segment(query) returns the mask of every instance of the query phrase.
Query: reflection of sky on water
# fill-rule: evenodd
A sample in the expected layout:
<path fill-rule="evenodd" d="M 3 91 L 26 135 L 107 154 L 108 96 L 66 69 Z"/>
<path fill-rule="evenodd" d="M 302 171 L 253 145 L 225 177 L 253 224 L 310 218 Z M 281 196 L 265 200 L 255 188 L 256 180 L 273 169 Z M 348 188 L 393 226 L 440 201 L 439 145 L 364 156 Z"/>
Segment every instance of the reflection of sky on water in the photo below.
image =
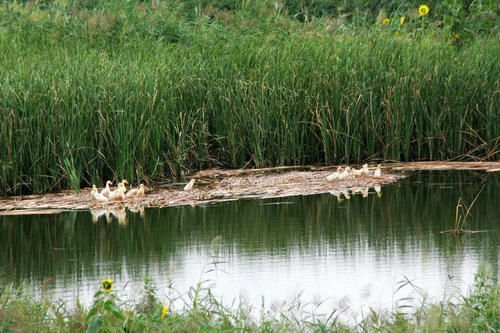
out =
<path fill-rule="evenodd" d="M 206 286 L 212 286 L 215 294 L 228 305 L 240 296 L 259 309 L 263 298 L 266 306 L 292 299 L 299 294 L 304 302 L 321 303 L 325 312 L 341 304 L 349 306 L 355 314 L 366 313 L 369 307 L 390 309 L 407 296 L 422 297 L 409 285 L 396 292 L 400 282 L 407 278 L 435 301 L 455 292 L 458 286 L 462 292 L 472 283 L 479 264 L 485 261 L 498 270 L 497 250 L 500 243 L 497 227 L 500 220 L 498 178 L 490 177 L 486 187 L 475 206 L 471 218 L 471 227 L 485 229 L 489 232 L 461 237 L 439 234 L 441 230 L 448 229 L 454 220 L 454 207 L 459 196 L 469 201 L 480 187 L 474 185 L 478 178 L 451 179 L 443 184 L 443 179 L 429 179 L 426 175 L 385 188 L 380 199 L 372 192 L 366 200 L 359 195 L 339 203 L 334 196 L 299 197 L 267 201 L 250 200 L 201 208 L 173 208 L 161 210 L 147 210 L 144 219 L 129 212 L 127 225 L 109 224 L 103 218 L 93 225 L 88 212 L 78 213 L 71 222 L 65 217 L 52 221 L 9 219 L 0 219 L 0 236 L 5 246 L 19 247 L 12 255 L 0 254 L 0 267 L 5 267 L 2 280 L 13 281 L 20 278 L 32 283 L 35 295 L 45 288 L 47 294 L 74 303 L 76 297 L 87 306 L 103 278 L 109 277 L 116 281 L 116 287 L 124 297 L 133 300 L 140 299 L 144 277 L 150 276 L 156 284 L 160 298 L 173 294 L 168 288 L 170 281 L 177 292 L 184 293 L 201 281 L 208 280 Z M 217 269 L 211 272 L 210 241 L 220 234 L 224 241 L 216 252 Z"/>
<path fill-rule="evenodd" d="M 240 298 L 256 306 L 260 306 L 263 295 L 266 306 L 292 299 L 299 295 L 305 303 L 323 304 L 319 309 L 326 312 L 333 307 L 350 307 L 350 312 L 359 315 L 362 309 L 365 313 L 369 307 L 389 309 L 407 303 L 397 301 L 410 296 L 421 299 L 423 295 L 418 293 L 413 287 L 407 286 L 396 293 L 396 290 L 405 277 L 411 280 L 414 285 L 423 289 L 430 300 L 438 301 L 454 293 L 457 287 L 462 291 L 473 283 L 473 278 L 478 266 L 478 257 L 473 249 L 465 256 L 460 255 L 450 268 L 445 259 L 438 252 L 422 253 L 418 248 L 411 252 L 411 256 L 401 256 L 396 249 L 383 258 L 379 258 L 373 251 L 366 247 L 361 247 L 349 255 L 336 253 L 335 249 L 324 251 L 318 256 L 316 251 L 305 255 L 299 251 L 291 251 L 290 256 L 265 256 L 258 258 L 236 253 L 231 253 L 227 262 L 219 263 L 215 271 L 207 272 L 213 268 L 212 259 L 208 254 L 208 249 L 202 252 L 198 250 L 188 251 L 172 262 L 168 263 L 151 259 L 155 263 L 139 270 L 142 274 L 130 273 L 124 259 L 120 272 L 101 264 L 99 276 L 111 276 L 116 282 L 116 287 L 125 299 L 140 300 L 143 283 L 140 277 L 149 276 L 155 283 L 160 297 L 165 300 L 171 280 L 176 291 L 170 294 L 184 293 L 201 281 L 206 281 L 205 286 L 211 286 L 214 294 L 228 304 Z M 102 279 L 93 277 L 85 277 L 83 281 L 77 280 L 70 283 L 56 280 L 50 295 L 71 302 L 78 297 L 84 305 L 91 304 L 92 296 Z M 172 269 L 166 270 L 167 265 Z"/>

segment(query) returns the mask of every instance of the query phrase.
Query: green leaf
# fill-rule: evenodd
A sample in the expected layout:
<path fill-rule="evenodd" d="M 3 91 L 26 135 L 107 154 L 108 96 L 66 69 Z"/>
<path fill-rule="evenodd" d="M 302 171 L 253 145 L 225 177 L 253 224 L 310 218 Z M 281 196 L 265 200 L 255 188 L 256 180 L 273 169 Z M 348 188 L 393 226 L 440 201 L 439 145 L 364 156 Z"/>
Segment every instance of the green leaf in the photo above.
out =
<path fill-rule="evenodd" d="M 103 324 L 103 321 L 101 317 L 100 316 L 92 319 L 86 332 L 89 333 L 97 333 L 101 328 Z"/>
<path fill-rule="evenodd" d="M 92 308 L 90 309 L 88 314 L 87 315 L 87 319 L 89 319 L 94 316 L 97 312 L 98 311 L 98 307 L 97 305 L 99 304 L 94 304 Z"/>
<path fill-rule="evenodd" d="M 114 303 L 110 301 L 106 301 L 104 305 L 105 310 L 112 313 L 116 318 L 123 320 L 125 319 L 125 317 L 120 310 L 116 307 Z"/>

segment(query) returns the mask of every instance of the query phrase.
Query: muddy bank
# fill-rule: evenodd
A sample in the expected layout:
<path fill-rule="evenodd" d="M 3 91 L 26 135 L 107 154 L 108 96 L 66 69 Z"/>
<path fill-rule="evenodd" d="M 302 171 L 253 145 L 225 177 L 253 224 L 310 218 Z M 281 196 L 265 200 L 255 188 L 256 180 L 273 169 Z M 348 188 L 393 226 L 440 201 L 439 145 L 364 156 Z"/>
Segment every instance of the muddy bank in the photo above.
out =
<path fill-rule="evenodd" d="M 376 177 L 372 174 L 355 176 L 330 182 L 325 179 L 338 167 L 288 167 L 236 170 L 207 170 L 199 172 L 188 178 L 195 178 L 195 185 L 191 191 L 183 191 L 184 184 L 166 184 L 150 189 L 143 198 L 130 198 L 120 202 L 98 203 L 90 196 L 90 189 L 84 189 L 78 193 L 71 191 L 42 195 L 21 196 L 0 198 L 0 215 L 55 213 L 65 210 L 77 210 L 126 207 L 132 210 L 137 210 L 147 207 L 166 207 L 170 206 L 206 204 L 248 198 L 270 198 L 327 193 L 339 196 L 359 193 L 363 195 L 370 193 L 375 193 L 374 189 L 401 179 L 406 171 L 421 170 L 471 170 L 500 171 L 500 162 L 418 162 L 414 163 L 395 163 L 382 165 L 382 176 Z M 370 165 L 371 173 L 375 169 L 375 165 Z"/>

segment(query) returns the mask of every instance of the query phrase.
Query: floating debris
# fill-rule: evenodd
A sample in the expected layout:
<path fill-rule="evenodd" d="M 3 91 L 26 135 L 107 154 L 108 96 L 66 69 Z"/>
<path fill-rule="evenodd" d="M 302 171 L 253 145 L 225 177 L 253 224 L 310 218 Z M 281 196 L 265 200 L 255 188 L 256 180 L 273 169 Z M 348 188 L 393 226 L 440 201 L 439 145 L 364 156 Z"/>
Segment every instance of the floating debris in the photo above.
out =
<path fill-rule="evenodd" d="M 15 210 L 10 210 L 0 211 L 0 215 L 8 216 L 25 215 L 46 215 L 59 214 L 67 210 L 53 209 L 17 209 Z"/>
<path fill-rule="evenodd" d="M 428 162 L 406 162 L 386 164 L 385 166 L 389 168 L 394 171 L 402 171 L 406 170 L 410 171 L 421 170 L 485 170 L 500 169 L 500 162 L 457 162 L 435 161 L 430 161 Z"/>
<path fill-rule="evenodd" d="M 79 193 L 68 191 L 43 195 L 35 195 L 0 198 L 0 210 L 45 209 L 49 208 L 64 209 L 117 209 L 121 206 L 131 209 L 136 209 L 140 206 L 149 207 L 158 207 L 206 204 L 237 200 L 243 198 L 276 198 L 303 195 L 310 195 L 328 193 L 338 196 L 339 200 L 351 198 L 351 193 L 346 189 L 357 188 L 374 188 L 377 192 L 377 186 L 392 183 L 405 176 L 400 173 L 384 172 L 381 177 L 373 177 L 373 169 L 369 171 L 372 175 L 351 176 L 331 182 L 325 181 L 326 177 L 332 173 L 332 167 L 326 168 L 311 167 L 289 168 L 280 167 L 274 169 L 226 170 L 205 170 L 193 175 L 191 182 L 199 185 L 185 191 L 182 187 L 155 188 L 148 191 L 148 195 L 141 198 L 130 196 L 120 197 L 120 201 L 111 200 L 114 188 L 110 187 L 110 198 L 106 203 L 95 200 L 88 200 L 91 189 L 84 189 Z M 340 172 L 352 175 L 352 169 L 347 167 Z M 115 191 L 125 188 L 120 185 Z"/>

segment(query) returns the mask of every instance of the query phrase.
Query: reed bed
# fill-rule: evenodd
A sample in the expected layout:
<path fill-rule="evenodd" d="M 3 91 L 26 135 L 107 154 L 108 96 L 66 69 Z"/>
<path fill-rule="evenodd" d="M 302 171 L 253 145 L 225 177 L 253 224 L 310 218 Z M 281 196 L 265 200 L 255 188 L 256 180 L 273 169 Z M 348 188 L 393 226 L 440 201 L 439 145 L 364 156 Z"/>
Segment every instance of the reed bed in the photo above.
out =
<path fill-rule="evenodd" d="M 0 194 L 37 193 L 104 183 L 106 179 L 121 179 L 155 181 L 182 177 L 188 172 L 213 167 L 259 167 L 312 164 L 355 163 L 370 159 L 406 161 L 453 159 L 498 160 L 500 143 L 500 43 L 495 35 L 481 34 L 460 43 L 450 37 L 449 31 L 433 27 L 430 20 L 415 18 L 409 28 L 335 24 L 330 17 L 302 23 L 264 6 L 259 17 L 248 11 L 233 12 L 217 11 L 192 19 L 180 13 L 187 9 L 175 2 L 136 5 L 117 1 L 91 9 L 83 8 L 11 3 L 0 6 L 0 49 L 5 50 L 0 58 Z"/>

